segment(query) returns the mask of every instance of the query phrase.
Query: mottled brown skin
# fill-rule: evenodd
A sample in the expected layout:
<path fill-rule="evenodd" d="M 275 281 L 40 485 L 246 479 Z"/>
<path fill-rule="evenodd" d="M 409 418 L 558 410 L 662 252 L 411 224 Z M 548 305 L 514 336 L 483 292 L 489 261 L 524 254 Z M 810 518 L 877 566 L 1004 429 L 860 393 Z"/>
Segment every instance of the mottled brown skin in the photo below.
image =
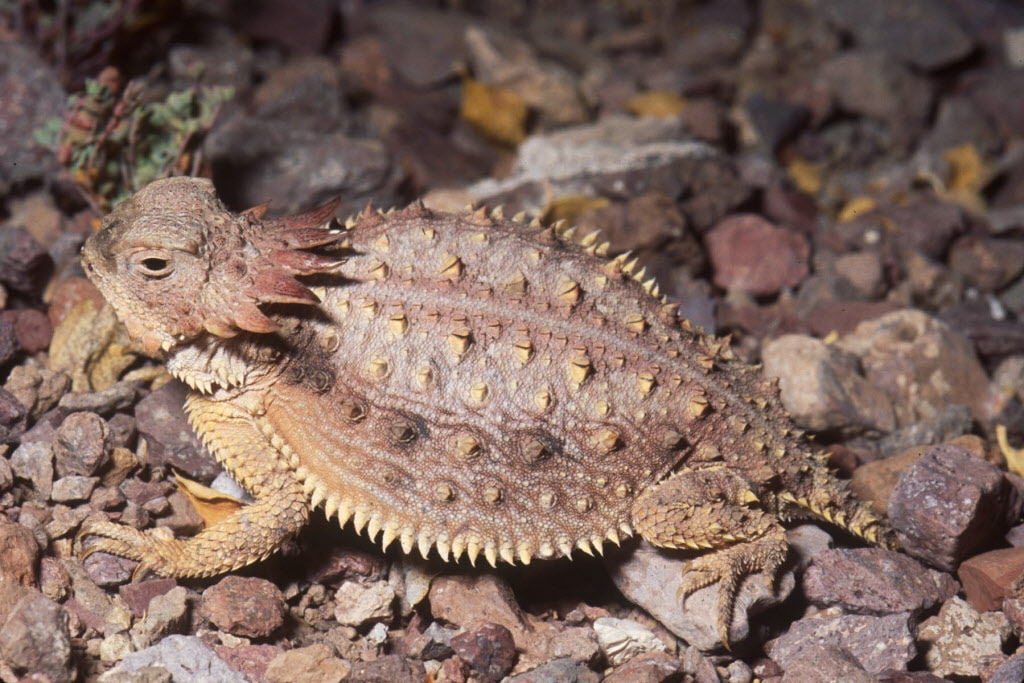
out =
<path fill-rule="evenodd" d="M 513 563 L 601 550 L 603 543 L 638 534 L 659 547 L 709 550 L 690 563 L 682 594 L 719 582 L 719 627 L 725 643 L 740 582 L 751 572 L 777 572 L 788 552 L 780 521 L 814 515 L 874 542 L 890 544 L 890 532 L 811 452 L 780 406 L 776 388 L 753 369 L 733 359 L 726 342 L 705 335 L 682 320 L 626 258 L 607 260 L 595 239 L 481 211 L 451 216 L 417 206 L 387 214 L 365 211 L 341 230 L 324 227 L 333 207 L 301 216 L 265 222 L 260 207 L 238 215 L 227 212 L 205 179 L 177 178 L 153 183 L 116 209 L 82 250 L 85 268 L 143 348 L 166 358 L 168 370 L 194 388 L 186 407 L 194 427 L 215 456 L 256 501 L 188 541 L 108 523 L 90 524 L 85 533 L 98 537 L 90 548 L 141 560 L 142 568 L 173 576 L 204 576 L 225 572 L 266 557 L 300 529 L 316 506 L 388 545 L 397 540 L 405 552 Z"/>

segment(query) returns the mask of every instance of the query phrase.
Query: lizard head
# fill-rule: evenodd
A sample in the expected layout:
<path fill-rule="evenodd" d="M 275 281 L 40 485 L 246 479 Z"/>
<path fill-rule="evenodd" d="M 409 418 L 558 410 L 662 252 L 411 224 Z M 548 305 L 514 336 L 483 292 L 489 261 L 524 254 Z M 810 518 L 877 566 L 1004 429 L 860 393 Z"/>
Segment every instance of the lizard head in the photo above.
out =
<path fill-rule="evenodd" d="M 126 326 L 131 337 L 151 356 L 207 334 L 226 339 L 243 332 L 273 334 L 278 327 L 259 306 L 272 303 L 316 305 L 320 300 L 294 276 L 334 272 L 342 261 L 336 257 L 303 250 L 318 247 L 343 247 L 346 233 L 323 227 L 333 216 L 336 202 L 303 215 L 263 221 L 266 205 L 233 214 L 218 200 L 211 182 L 201 178 L 178 177 L 155 181 L 116 207 L 104 220 L 100 230 L 86 241 L 82 251 L 83 267 Z"/>

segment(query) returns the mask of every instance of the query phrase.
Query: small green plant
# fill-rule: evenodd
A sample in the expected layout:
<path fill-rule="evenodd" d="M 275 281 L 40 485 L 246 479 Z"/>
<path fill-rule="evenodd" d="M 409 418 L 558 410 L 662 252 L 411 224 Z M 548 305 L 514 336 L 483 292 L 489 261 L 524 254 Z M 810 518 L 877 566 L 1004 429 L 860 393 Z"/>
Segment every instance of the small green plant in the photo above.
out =
<path fill-rule="evenodd" d="M 203 136 L 209 131 L 222 104 L 233 96 L 232 88 L 199 86 L 161 96 L 141 78 L 125 83 L 115 68 L 109 66 L 95 79 L 86 80 L 83 92 L 70 96 L 68 111 L 63 120 L 52 120 L 36 133 L 38 141 L 56 149 L 59 160 L 70 172 L 75 180 L 101 208 L 108 208 L 154 179 L 198 171 L 198 146 Z"/>

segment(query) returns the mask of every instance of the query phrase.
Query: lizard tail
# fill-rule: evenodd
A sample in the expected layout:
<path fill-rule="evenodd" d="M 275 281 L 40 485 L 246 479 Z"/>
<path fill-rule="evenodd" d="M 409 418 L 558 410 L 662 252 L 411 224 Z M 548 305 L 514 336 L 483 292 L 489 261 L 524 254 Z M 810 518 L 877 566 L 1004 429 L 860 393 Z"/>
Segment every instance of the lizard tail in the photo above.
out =
<path fill-rule="evenodd" d="M 779 501 L 809 512 L 814 516 L 842 528 L 874 545 L 890 549 L 898 549 L 895 534 L 887 520 L 872 511 L 866 503 L 856 497 L 845 482 L 838 479 L 825 467 L 816 467 L 808 487 L 803 488 L 810 491 L 804 495 L 786 491 L 778 495 Z"/>

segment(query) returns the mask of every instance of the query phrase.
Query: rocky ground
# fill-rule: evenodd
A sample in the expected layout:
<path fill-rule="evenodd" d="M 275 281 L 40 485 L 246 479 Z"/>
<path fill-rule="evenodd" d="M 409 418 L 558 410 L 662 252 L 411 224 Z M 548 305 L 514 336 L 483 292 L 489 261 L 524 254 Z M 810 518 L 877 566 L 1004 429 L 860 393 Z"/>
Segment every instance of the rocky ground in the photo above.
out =
<path fill-rule="evenodd" d="M 407 5 L 387 2 L 144 3 L 75 1 L 0 5 L 0 573 L 0 681 L 517 681 L 1018 681 L 1024 680 L 1024 599 L 1014 587 L 1024 565 L 1024 139 L 1024 7 L 1010 0 L 711 0 L 707 1 L 465 0 Z M 781 379 L 782 401 L 861 494 L 892 519 L 906 553 L 860 547 L 831 528 L 804 524 L 791 529 L 792 562 L 775 587 L 754 576 L 745 588 L 739 624 L 749 637 L 724 650 L 700 593 L 681 612 L 674 598 L 683 560 L 630 542 L 601 561 L 587 558 L 494 572 L 411 561 L 319 519 L 278 557 L 231 576 L 205 581 L 131 580 L 133 564 L 101 553 L 79 562 L 74 535 L 89 516 L 192 534 L 239 495 L 191 435 L 182 413 L 183 388 L 134 351 L 78 265 L 78 248 L 105 209 L 146 180 L 175 171 L 208 174 L 236 210 L 271 200 L 274 212 L 294 211 L 340 195 L 345 210 L 402 204 L 419 197 L 438 209 L 483 203 L 603 230 L 616 253 L 633 249 L 692 321 L 732 337 L 737 353 Z"/>

